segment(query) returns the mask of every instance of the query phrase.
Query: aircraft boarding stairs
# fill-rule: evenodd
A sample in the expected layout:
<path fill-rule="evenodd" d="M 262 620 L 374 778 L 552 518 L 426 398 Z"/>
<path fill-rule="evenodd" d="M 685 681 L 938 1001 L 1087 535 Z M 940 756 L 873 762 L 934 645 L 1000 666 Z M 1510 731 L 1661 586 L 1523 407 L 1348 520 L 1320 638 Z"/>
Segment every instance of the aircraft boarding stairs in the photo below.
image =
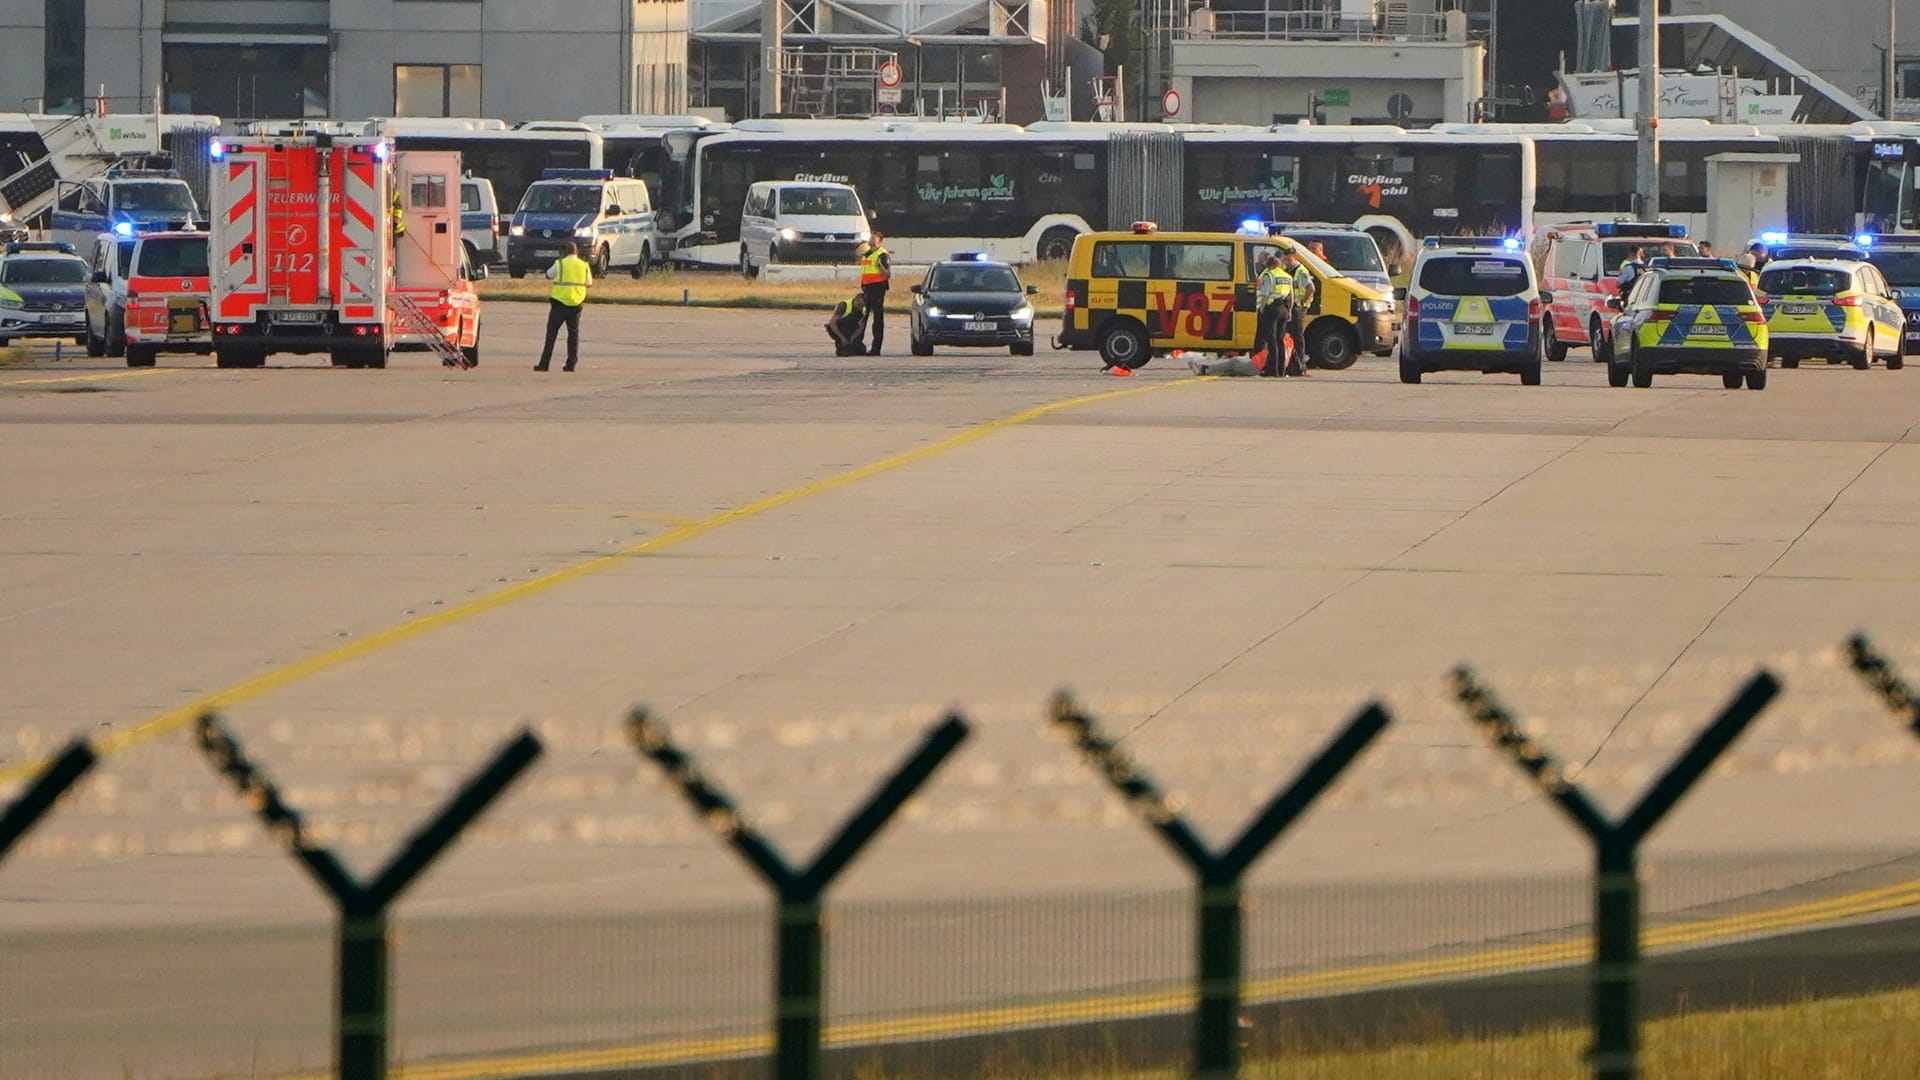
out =
<path fill-rule="evenodd" d="M 54 208 L 58 182 L 78 182 L 102 176 L 124 156 L 108 149 L 95 124 L 111 122 L 124 125 L 124 118 L 83 116 L 35 116 L 33 120 L 46 150 L 43 156 L 12 175 L 0 180 L 0 213 L 9 214 L 12 222 L 24 226 Z"/>

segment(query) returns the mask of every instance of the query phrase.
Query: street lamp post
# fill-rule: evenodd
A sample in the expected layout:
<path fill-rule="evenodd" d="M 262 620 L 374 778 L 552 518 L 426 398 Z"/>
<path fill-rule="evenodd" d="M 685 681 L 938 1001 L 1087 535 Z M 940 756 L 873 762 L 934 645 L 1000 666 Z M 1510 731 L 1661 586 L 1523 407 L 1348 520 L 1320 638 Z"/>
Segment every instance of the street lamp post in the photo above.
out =
<path fill-rule="evenodd" d="M 1638 23 L 1638 47 L 1637 72 L 1639 105 L 1636 126 L 1637 138 L 1635 211 L 1641 220 L 1656 220 L 1660 212 L 1658 118 L 1660 73 L 1658 24 L 1659 0 L 1640 0 Z"/>
<path fill-rule="evenodd" d="M 1895 104 L 1897 89 L 1897 0 L 1887 0 L 1887 40 L 1883 66 L 1882 93 L 1882 112 L 1885 119 L 1895 120 Z"/>

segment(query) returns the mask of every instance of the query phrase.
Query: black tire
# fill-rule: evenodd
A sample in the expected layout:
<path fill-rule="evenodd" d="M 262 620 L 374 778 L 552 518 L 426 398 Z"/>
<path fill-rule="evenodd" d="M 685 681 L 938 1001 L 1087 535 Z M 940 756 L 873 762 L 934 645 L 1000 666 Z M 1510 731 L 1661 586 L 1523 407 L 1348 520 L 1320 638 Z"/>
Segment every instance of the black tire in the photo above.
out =
<path fill-rule="evenodd" d="M 1102 330 L 1099 348 L 1105 366 L 1135 370 L 1146 365 L 1150 359 L 1148 338 L 1143 327 L 1131 319 L 1118 318 L 1109 322 Z"/>
<path fill-rule="evenodd" d="M 743 244 L 741 248 L 740 263 L 739 268 L 742 276 L 750 280 L 756 278 L 759 272 L 750 259 L 747 247 Z"/>
<path fill-rule="evenodd" d="M 154 347 L 136 344 L 130 344 L 126 351 L 126 366 L 130 368 L 149 368 L 155 365 L 158 350 Z"/>
<path fill-rule="evenodd" d="M 1418 364 L 1403 347 L 1399 353 L 1398 361 L 1400 381 L 1405 384 L 1417 384 L 1421 383 L 1423 372 Z"/>
<path fill-rule="evenodd" d="M 508 271 L 510 279 L 518 280 L 524 278 L 527 272 L 524 268 L 510 266 Z"/>
<path fill-rule="evenodd" d="M 1785 369 L 1797 369 L 1799 365 L 1799 359 L 1783 357 L 1780 361 L 1780 366 Z"/>
<path fill-rule="evenodd" d="M 479 252 L 476 246 L 470 242 L 463 240 L 462 245 L 469 266 L 476 267 L 483 265 Z"/>
<path fill-rule="evenodd" d="M 1522 386 L 1540 386 L 1542 381 L 1542 365 L 1540 359 L 1536 357 L 1532 363 L 1523 367 L 1519 373 Z"/>
<path fill-rule="evenodd" d="M 1062 226 L 1056 226 L 1045 231 L 1037 242 L 1035 252 L 1036 261 L 1042 262 L 1057 261 L 1064 261 L 1070 258 L 1072 247 L 1079 234 L 1076 230 Z"/>
<path fill-rule="evenodd" d="M 1034 356 L 1034 345 L 1030 342 L 1010 346 L 1010 354 L 1014 356 Z"/>
<path fill-rule="evenodd" d="M 72 341 L 78 346 L 85 346 L 88 340 L 87 336 L 83 335 L 81 336 L 76 336 Z"/>
<path fill-rule="evenodd" d="M 1609 386 L 1616 388 L 1622 388 L 1628 386 L 1630 373 L 1626 367 L 1609 362 L 1607 362 L 1607 378 Z"/>
<path fill-rule="evenodd" d="M 1651 388 L 1653 381 L 1653 374 L 1652 369 L 1636 364 L 1631 369 L 1631 383 L 1636 388 Z"/>
<path fill-rule="evenodd" d="M 371 369 L 384 369 L 387 365 L 387 352 L 382 346 L 372 346 L 365 349 L 363 367 Z"/>
<path fill-rule="evenodd" d="M 910 335 L 910 353 L 915 356 L 931 356 L 935 352 L 932 345 L 923 341 L 918 335 Z"/>
<path fill-rule="evenodd" d="M 1613 351 L 1610 344 L 1605 338 L 1601 322 L 1596 318 L 1590 322 L 1589 331 L 1589 346 L 1593 361 L 1600 362 L 1611 362 L 1613 355 Z"/>
<path fill-rule="evenodd" d="M 610 264 L 610 249 L 603 245 L 596 248 L 593 259 L 590 264 L 590 269 L 595 279 L 604 278 L 608 272 Z"/>
<path fill-rule="evenodd" d="M 125 356 L 127 344 L 124 331 L 124 319 L 117 320 L 109 316 L 106 329 L 106 339 L 105 343 L 107 355 L 116 358 Z"/>
<path fill-rule="evenodd" d="M 92 334 L 91 321 L 88 322 L 88 330 L 83 342 L 87 357 L 98 358 L 105 356 L 105 340 Z"/>
<path fill-rule="evenodd" d="M 244 354 L 236 348 L 223 349 L 216 347 L 214 353 L 216 367 L 222 369 L 236 369 L 246 367 Z"/>
<path fill-rule="evenodd" d="M 1896 352 L 1888 357 L 1886 361 L 1886 366 L 1888 370 L 1901 370 L 1904 366 L 1904 354 L 1900 352 Z"/>
<path fill-rule="evenodd" d="M 468 368 L 477 367 L 480 361 L 480 352 L 477 338 L 475 344 L 471 346 L 463 346 L 460 350 L 466 362 Z"/>
<path fill-rule="evenodd" d="M 1765 390 L 1767 382 L 1767 371 L 1762 368 L 1757 370 L 1750 370 L 1745 375 L 1745 385 L 1750 390 Z"/>
<path fill-rule="evenodd" d="M 1743 373 L 1737 372 L 1723 373 L 1723 388 L 1730 390 L 1735 390 L 1739 389 L 1743 386 L 1744 378 Z"/>
<path fill-rule="evenodd" d="M 1848 356 L 1848 361 L 1855 370 L 1868 370 L 1875 356 L 1875 336 L 1874 331 L 1870 326 L 1866 332 L 1865 340 L 1857 355 Z"/>
<path fill-rule="evenodd" d="M 1332 370 L 1345 370 L 1355 363 L 1359 354 L 1358 337 L 1351 328 L 1341 323 L 1323 320 L 1310 327 L 1306 334 L 1306 352 L 1309 366 Z"/>
<path fill-rule="evenodd" d="M 1559 341 L 1555 335 L 1553 321 L 1551 315 L 1543 316 L 1541 324 L 1542 341 L 1544 346 L 1546 360 L 1553 362 L 1564 362 L 1569 351 L 1569 347 Z"/>
<path fill-rule="evenodd" d="M 636 280 L 643 278 L 650 268 L 652 259 L 650 247 L 644 246 L 639 260 L 631 270 L 632 277 Z"/>
<path fill-rule="evenodd" d="M 348 347 L 335 347 L 329 351 L 329 358 L 332 366 L 340 368 L 356 368 L 362 365 L 358 350 Z"/>

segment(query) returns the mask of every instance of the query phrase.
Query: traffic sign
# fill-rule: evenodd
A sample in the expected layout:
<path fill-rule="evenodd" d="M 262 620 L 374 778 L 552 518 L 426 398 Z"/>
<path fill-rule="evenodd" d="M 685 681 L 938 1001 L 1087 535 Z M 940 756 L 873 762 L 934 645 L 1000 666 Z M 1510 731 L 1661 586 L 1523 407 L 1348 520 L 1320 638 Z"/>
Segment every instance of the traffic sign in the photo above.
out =
<path fill-rule="evenodd" d="M 899 86 L 902 80 L 903 72 L 897 61 L 889 60 L 881 64 L 878 70 L 878 77 L 879 85 L 883 88 L 891 89 Z"/>
<path fill-rule="evenodd" d="M 1349 88 L 1326 88 L 1320 96 L 1320 104 L 1332 107 L 1350 107 L 1351 101 Z"/>
<path fill-rule="evenodd" d="M 1169 88 L 1164 92 L 1162 102 L 1164 116 L 1171 118 L 1179 115 L 1183 104 L 1181 96 L 1177 89 Z"/>
<path fill-rule="evenodd" d="M 897 87 L 892 88 L 882 87 L 877 92 L 877 101 L 883 105 L 897 105 L 901 103 L 903 93 L 901 89 Z"/>

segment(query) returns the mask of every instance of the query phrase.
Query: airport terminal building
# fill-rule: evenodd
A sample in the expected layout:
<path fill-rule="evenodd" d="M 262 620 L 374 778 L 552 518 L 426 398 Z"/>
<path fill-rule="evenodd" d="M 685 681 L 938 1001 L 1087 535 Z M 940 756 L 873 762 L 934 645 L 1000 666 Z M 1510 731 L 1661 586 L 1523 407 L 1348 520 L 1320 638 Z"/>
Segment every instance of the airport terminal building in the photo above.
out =
<path fill-rule="evenodd" d="M 686 110 L 688 0 L 643 0 L 531 3 L 526 0 L 0 0 L 0 111 L 151 111 L 157 89 L 164 110 L 246 118 L 413 116 L 495 116 L 509 119 L 566 118 L 598 113 L 677 113 Z"/>

